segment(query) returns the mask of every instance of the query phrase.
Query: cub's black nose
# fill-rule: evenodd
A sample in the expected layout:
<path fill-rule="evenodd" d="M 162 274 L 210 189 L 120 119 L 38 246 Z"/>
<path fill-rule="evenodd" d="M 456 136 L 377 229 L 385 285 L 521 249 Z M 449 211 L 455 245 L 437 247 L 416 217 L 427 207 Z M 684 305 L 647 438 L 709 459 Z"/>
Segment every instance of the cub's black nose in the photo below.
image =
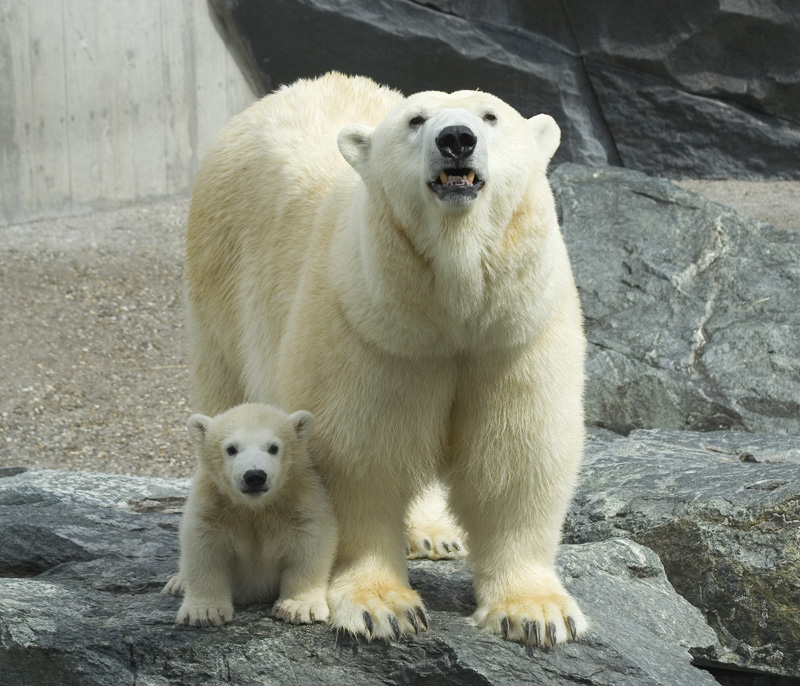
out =
<path fill-rule="evenodd" d="M 478 139 L 471 129 L 465 126 L 450 126 L 444 128 L 436 139 L 436 144 L 440 152 L 446 157 L 454 159 L 466 158 L 473 153 Z"/>
<path fill-rule="evenodd" d="M 266 473 L 262 470 L 247 470 L 243 476 L 243 480 L 249 490 L 259 490 L 263 488 L 266 483 L 267 477 Z"/>

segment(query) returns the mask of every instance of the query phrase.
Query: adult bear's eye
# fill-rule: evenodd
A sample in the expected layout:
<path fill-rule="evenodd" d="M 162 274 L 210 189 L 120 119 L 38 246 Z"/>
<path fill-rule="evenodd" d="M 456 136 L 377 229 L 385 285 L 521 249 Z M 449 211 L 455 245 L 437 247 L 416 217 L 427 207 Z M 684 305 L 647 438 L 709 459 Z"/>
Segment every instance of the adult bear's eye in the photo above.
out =
<path fill-rule="evenodd" d="M 272 455 L 276 455 L 278 453 L 279 449 L 278 445 L 273 443 L 269 445 L 268 449 L 268 453 Z"/>
<path fill-rule="evenodd" d="M 426 119 L 420 115 L 418 115 L 409 120 L 409 125 L 413 128 L 417 128 L 425 123 Z"/>
<path fill-rule="evenodd" d="M 226 452 L 229 456 L 233 456 L 237 454 L 238 453 L 238 449 L 235 445 L 231 444 L 226 447 Z"/>
<path fill-rule="evenodd" d="M 497 116 L 490 112 L 485 114 L 484 113 L 483 120 L 486 122 L 490 124 L 496 124 L 497 122 Z"/>

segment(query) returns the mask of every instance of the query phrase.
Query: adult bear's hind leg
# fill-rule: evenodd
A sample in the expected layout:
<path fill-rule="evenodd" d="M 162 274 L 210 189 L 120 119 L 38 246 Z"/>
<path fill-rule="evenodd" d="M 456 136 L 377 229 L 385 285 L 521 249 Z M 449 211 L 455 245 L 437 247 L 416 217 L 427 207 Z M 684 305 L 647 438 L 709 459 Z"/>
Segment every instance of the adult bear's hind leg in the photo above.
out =
<path fill-rule="evenodd" d="M 406 517 L 407 535 L 407 554 L 410 559 L 453 559 L 467 556 L 468 551 L 465 532 L 456 521 L 448 505 L 449 490 L 437 479 L 427 487 L 412 501 Z"/>

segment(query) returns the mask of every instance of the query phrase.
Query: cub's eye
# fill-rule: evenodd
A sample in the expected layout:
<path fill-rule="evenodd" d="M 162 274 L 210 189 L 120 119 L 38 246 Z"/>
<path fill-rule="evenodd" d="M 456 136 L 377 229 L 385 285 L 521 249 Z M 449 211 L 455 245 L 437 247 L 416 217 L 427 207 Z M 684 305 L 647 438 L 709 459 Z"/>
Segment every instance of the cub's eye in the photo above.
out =
<path fill-rule="evenodd" d="M 409 120 L 409 125 L 413 128 L 417 128 L 424 124 L 426 120 L 422 115 L 418 115 Z"/>
<path fill-rule="evenodd" d="M 227 455 L 232 456 L 236 455 L 238 453 L 238 449 L 235 445 L 231 444 L 226 447 L 225 450 L 227 454 Z"/>
<path fill-rule="evenodd" d="M 496 124 L 497 122 L 497 117 L 495 114 L 491 113 L 486 113 L 483 117 L 484 121 L 490 124 Z"/>
<path fill-rule="evenodd" d="M 279 451 L 279 449 L 278 445 L 273 443 L 269 445 L 267 450 L 269 454 L 274 455 L 276 455 Z"/>

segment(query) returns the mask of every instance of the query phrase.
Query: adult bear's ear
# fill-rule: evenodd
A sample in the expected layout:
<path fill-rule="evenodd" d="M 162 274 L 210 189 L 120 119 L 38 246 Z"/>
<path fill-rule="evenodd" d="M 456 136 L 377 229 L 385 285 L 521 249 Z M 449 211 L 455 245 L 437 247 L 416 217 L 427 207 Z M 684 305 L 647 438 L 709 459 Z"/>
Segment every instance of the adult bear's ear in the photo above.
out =
<path fill-rule="evenodd" d="M 374 129 L 361 124 L 351 124 L 344 127 L 338 135 L 337 142 L 340 152 L 348 163 L 360 174 L 366 165 L 370 153 L 372 136 Z"/>
<path fill-rule="evenodd" d="M 533 130 L 542 159 L 542 163 L 545 168 L 559 147 L 561 135 L 560 128 L 552 117 L 546 114 L 541 114 L 531 117 L 528 121 L 530 126 Z"/>
<path fill-rule="evenodd" d="M 208 429 L 211 419 L 205 415 L 199 414 L 192 414 L 187 421 L 187 426 L 191 439 L 198 447 L 204 445 L 207 435 Z"/>
<path fill-rule="evenodd" d="M 312 433 L 314 426 L 314 416 L 309 412 L 302 409 L 291 414 L 289 418 L 291 422 L 296 436 L 302 439 L 308 438 Z"/>

